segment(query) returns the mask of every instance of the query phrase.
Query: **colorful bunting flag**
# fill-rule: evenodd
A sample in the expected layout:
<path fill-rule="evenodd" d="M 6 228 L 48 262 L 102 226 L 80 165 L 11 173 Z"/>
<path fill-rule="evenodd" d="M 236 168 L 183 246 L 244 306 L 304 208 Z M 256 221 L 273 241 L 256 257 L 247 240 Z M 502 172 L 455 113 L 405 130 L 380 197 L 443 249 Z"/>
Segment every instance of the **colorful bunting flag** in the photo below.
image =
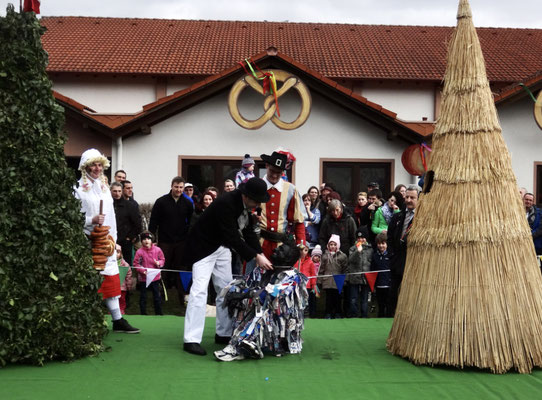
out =
<path fill-rule="evenodd" d="M 130 267 L 119 266 L 119 277 L 121 284 L 121 286 L 125 279 L 127 274 Z"/>
<path fill-rule="evenodd" d="M 192 279 L 192 272 L 188 271 L 180 271 L 180 276 L 183 287 L 185 291 L 188 291 L 188 287 L 190 282 Z"/>
<path fill-rule="evenodd" d="M 365 274 L 366 279 L 370 288 L 371 292 L 375 291 L 374 290 L 375 281 L 376 281 L 378 274 L 378 272 L 369 272 Z"/>
<path fill-rule="evenodd" d="M 343 287 L 346 276 L 345 274 L 341 274 L 339 275 L 333 275 L 339 294 L 342 292 Z"/>
<path fill-rule="evenodd" d="M 146 278 L 146 287 L 148 287 L 152 282 L 156 276 L 160 273 L 160 269 L 149 268 L 145 270 L 147 271 Z"/>

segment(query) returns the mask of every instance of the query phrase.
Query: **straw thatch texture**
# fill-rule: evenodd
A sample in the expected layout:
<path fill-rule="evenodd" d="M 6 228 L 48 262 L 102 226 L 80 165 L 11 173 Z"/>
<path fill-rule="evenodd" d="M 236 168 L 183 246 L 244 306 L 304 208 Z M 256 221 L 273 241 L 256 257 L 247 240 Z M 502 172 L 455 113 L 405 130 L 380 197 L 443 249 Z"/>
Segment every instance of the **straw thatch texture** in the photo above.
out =
<path fill-rule="evenodd" d="M 483 57 L 467 0 L 460 0 L 457 27 L 449 45 L 447 70 L 445 76 L 441 114 L 435 130 L 429 169 L 434 171 L 434 182 L 430 192 L 421 196 L 409 236 L 406 266 L 394 322 L 388 340 L 388 350 L 418 364 L 486 367 L 496 373 L 503 373 L 513 368 L 522 373 L 529 373 L 534 366 L 542 366 L 542 280 L 530 232 L 512 168 L 509 154 L 501 134 L 501 130 L 485 70 Z"/>

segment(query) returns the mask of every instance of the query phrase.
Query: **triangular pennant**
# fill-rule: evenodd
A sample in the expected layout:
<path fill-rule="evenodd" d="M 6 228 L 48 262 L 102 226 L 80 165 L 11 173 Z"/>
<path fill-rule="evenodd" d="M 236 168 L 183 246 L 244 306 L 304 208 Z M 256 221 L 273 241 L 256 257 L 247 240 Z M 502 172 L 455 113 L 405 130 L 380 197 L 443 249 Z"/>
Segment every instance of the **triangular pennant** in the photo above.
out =
<path fill-rule="evenodd" d="M 342 290 L 344 283 L 346 275 L 345 274 L 342 274 L 338 275 L 333 275 L 339 294 L 343 291 Z"/>
<path fill-rule="evenodd" d="M 145 271 L 147 271 L 146 278 L 146 287 L 148 287 L 152 282 L 156 276 L 160 273 L 160 269 L 149 268 Z"/>
<path fill-rule="evenodd" d="M 190 282 L 192 278 L 192 272 L 188 271 L 180 271 L 180 276 L 183 287 L 185 291 L 188 291 L 188 287 Z"/>
<path fill-rule="evenodd" d="M 126 276 L 130 267 L 120 266 L 119 267 L 119 277 L 121 284 L 125 281 Z"/>
<path fill-rule="evenodd" d="M 365 274 L 366 279 L 370 288 L 371 292 L 374 292 L 374 288 L 375 282 L 377 278 L 378 274 L 378 272 L 370 272 Z"/>

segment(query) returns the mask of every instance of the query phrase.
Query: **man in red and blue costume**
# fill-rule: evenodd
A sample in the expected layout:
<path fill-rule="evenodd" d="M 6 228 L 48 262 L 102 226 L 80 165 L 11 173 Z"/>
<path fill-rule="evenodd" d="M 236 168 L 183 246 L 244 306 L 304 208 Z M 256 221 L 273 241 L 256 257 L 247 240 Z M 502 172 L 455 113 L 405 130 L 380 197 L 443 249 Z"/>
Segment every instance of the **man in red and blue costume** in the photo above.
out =
<path fill-rule="evenodd" d="M 270 155 L 262 154 L 261 158 L 266 164 L 266 175 L 263 179 L 266 183 L 270 200 L 266 203 L 262 205 L 262 213 L 260 221 L 262 244 L 262 248 L 265 256 L 269 258 L 273 252 L 273 250 L 286 240 L 288 234 L 293 234 L 297 245 L 305 241 L 304 215 L 306 212 L 299 193 L 293 184 L 281 179 L 282 174 L 287 168 L 288 160 L 286 155 L 278 152 L 274 152 Z"/>

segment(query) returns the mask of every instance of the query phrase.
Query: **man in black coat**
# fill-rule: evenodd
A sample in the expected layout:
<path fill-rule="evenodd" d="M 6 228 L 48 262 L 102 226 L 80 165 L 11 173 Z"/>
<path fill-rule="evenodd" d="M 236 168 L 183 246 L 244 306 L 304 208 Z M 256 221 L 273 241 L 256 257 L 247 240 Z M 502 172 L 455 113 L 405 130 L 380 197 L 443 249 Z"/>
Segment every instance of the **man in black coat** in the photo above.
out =
<path fill-rule="evenodd" d="M 141 218 L 138 207 L 136 206 L 135 202 L 131 202 L 123 198 L 122 193 L 123 188 L 121 183 L 117 182 L 113 182 L 111 185 L 111 192 L 114 202 L 114 206 L 117 225 L 117 242 L 121 247 L 124 260 L 131 265 L 132 261 L 133 244 L 137 239 L 142 230 L 141 222 Z"/>
<path fill-rule="evenodd" d="M 406 209 L 393 215 L 389 224 L 387 233 L 388 239 L 387 243 L 390 256 L 391 284 L 389 302 L 390 300 L 390 312 L 393 317 L 397 304 L 398 297 L 406 262 L 407 252 L 407 244 L 408 234 L 413 221 L 419 193 L 419 187 L 415 185 L 411 185 L 407 189 L 405 196 L 405 201 Z"/>
<path fill-rule="evenodd" d="M 151 213 L 148 229 L 154 236 L 158 238 L 158 245 L 163 251 L 165 258 L 165 269 L 170 269 L 181 270 L 183 265 L 182 260 L 185 242 L 188 232 L 193 212 L 193 204 L 183 194 L 185 181 L 183 177 L 178 176 L 172 179 L 171 188 L 169 193 L 157 199 L 154 204 Z M 166 287 L 176 287 L 178 293 L 180 306 L 184 306 L 184 296 L 185 292 L 181 283 L 180 274 L 172 273 L 163 274 Z"/>
<path fill-rule="evenodd" d="M 232 280 L 231 263 L 231 250 L 235 250 L 245 261 L 255 259 L 257 264 L 265 269 L 272 269 L 272 264 L 264 255 L 250 214 L 252 209 L 269 200 L 266 183 L 261 178 L 252 178 L 234 191 L 225 193 L 214 201 L 200 217 L 188 235 L 184 260 L 186 265 L 192 265 L 192 284 L 186 313 L 184 331 L 184 350 L 197 355 L 205 355 L 206 351 L 200 346 L 204 328 L 208 285 L 211 277 L 217 294 Z M 227 309 L 223 305 L 224 298 L 219 296 L 216 302 L 216 328 L 215 343 L 228 344 L 232 332 L 232 322 Z"/>

